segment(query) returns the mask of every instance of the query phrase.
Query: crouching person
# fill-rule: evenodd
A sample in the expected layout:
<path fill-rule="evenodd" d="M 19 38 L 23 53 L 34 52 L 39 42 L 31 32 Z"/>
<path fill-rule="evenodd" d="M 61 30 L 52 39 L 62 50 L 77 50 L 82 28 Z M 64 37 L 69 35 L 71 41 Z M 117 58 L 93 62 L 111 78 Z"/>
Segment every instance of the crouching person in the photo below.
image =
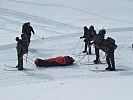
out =
<path fill-rule="evenodd" d="M 106 39 L 104 39 L 100 37 L 97 35 L 95 35 L 94 38 L 95 46 L 99 49 L 103 50 L 106 54 L 106 61 L 108 65 L 107 69 L 106 67 L 105 70 L 114 71 L 115 69 L 115 63 L 114 56 L 114 52 L 117 47 L 116 43 L 115 45 L 115 40 L 109 37 Z"/>
<path fill-rule="evenodd" d="M 41 60 L 43 59 L 36 58 L 34 62 L 35 63 L 37 67 L 46 67 L 59 66 L 65 66 L 73 64 L 74 60 L 75 61 L 72 57 L 68 56 L 63 56 L 65 57 L 60 56 L 58 57 L 52 58 Z"/>

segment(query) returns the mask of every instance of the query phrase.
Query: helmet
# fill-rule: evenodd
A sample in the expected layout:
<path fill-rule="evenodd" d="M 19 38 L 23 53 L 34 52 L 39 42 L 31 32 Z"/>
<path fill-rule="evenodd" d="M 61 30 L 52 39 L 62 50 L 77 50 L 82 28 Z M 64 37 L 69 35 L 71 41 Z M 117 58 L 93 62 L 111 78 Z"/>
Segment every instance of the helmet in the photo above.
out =
<path fill-rule="evenodd" d="M 84 26 L 84 29 L 87 29 L 87 26 Z"/>
<path fill-rule="evenodd" d="M 106 30 L 105 29 L 101 29 L 99 32 L 99 34 L 102 33 L 102 34 L 106 34 Z"/>
<path fill-rule="evenodd" d="M 19 41 L 19 37 L 16 37 L 15 40 L 18 41 Z"/>
<path fill-rule="evenodd" d="M 27 22 L 27 24 L 30 24 L 30 22 Z"/>
<path fill-rule="evenodd" d="M 27 22 L 27 25 L 30 25 L 30 22 Z"/>
<path fill-rule="evenodd" d="M 94 29 L 94 26 L 92 25 L 88 28 L 93 29 Z"/>

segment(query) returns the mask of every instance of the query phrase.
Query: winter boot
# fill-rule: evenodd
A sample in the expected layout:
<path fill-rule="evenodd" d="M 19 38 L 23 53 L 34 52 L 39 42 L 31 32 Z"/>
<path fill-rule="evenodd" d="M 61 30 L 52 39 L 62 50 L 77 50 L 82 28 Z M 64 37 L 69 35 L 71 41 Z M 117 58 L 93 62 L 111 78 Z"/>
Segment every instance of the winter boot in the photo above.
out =
<path fill-rule="evenodd" d="M 109 70 L 111 71 L 115 71 L 115 67 L 113 67 Z"/>
<path fill-rule="evenodd" d="M 100 59 L 97 59 L 93 61 L 95 64 L 99 64 L 101 62 Z"/>
<path fill-rule="evenodd" d="M 23 70 L 23 67 L 18 66 L 18 68 L 17 66 L 18 70 Z"/>
<path fill-rule="evenodd" d="M 87 53 L 87 50 L 84 50 L 83 53 Z"/>
<path fill-rule="evenodd" d="M 110 71 L 111 71 L 111 67 L 107 67 L 107 68 L 104 69 Z"/>

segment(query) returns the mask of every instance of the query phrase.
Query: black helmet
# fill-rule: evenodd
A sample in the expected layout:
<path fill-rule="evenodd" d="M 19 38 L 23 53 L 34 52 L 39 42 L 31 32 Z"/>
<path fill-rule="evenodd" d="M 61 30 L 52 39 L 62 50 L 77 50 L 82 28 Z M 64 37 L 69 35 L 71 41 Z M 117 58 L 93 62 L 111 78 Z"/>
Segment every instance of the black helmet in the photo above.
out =
<path fill-rule="evenodd" d="M 101 29 L 100 31 L 99 29 L 99 34 L 102 34 L 100 33 L 105 34 L 106 34 L 106 30 L 105 29 Z"/>
<path fill-rule="evenodd" d="M 30 25 L 30 22 L 27 22 L 27 25 Z"/>
<path fill-rule="evenodd" d="M 19 41 L 19 37 L 16 37 L 15 40 L 18 41 Z"/>
<path fill-rule="evenodd" d="M 84 26 L 84 28 L 87 28 L 87 26 Z"/>
<path fill-rule="evenodd" d="M 30 22 L 27 22 L 27 24 L 30 24 Z"/>
<path fill-rule="evenodd" d="M 88 28 L 93 29 L 94 29 L 94 26 L 92 25 Z"/>

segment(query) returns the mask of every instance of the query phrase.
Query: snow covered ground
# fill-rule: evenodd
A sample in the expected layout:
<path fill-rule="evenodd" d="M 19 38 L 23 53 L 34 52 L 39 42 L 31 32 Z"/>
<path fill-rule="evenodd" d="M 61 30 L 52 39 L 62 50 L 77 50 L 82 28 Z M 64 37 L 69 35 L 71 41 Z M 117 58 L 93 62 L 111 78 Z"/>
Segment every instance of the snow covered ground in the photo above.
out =
<path fill-rule="evenodd" d="M 132 0 L 98 0 L 100 1 L 94 0 L 0 0 L 0 34 L 1 32 L 0 41 L 0 83 L 0 100 L 66 100 L 108 100 L 133 100 L 132 91 L 133 93 L 133 63 L 132 59 L 133 57 L 132 53 L 133 51 L 132 46 L 133 34 L 133 22 L 132 18 L 133 2 Z M 115 39 L 118 46 L 115 52 L 115 56 L 116 66 L 117 69 L 124 69 L 120 71 L 102 72 L 93 72 L 89 69 L 104 69 L 108 64 L 88 65 L 82 64 L 79 62 L 87 62 L 89 56 L 89 61 L 93 61 L 95 59 L 95 55 L 86 56 L 82 61 L 82 56 L 77 55 L 82 52 L 83 40 L 78 38 L 83 35 L 83 28 L 84 24 L 88 26 L 93 25 L 97 31 L 104 26 L 107 31 L 106 37 L 110 36 Z M 24 68 L 28 69 L 24 71 L 18 71 L 4 66 L 5 64 L 11 66 L 16 66 L 17 60 L 16 52 L 15 45 L 16 47 L 15 37 L 20 36 L 22 24 L 28 21 L 30 21 L 34 29 L 36 34 L 32 35 L 32 39 L 28 56 L 27 63 L 26 62 L 26 54 L 24 57 Z M 62 67 L 40 68 L 36 68 L 33 62 L 35 58 L 39 57 L 43 59 L 52 57 L 61 56 L 67 55 L 72 56 L 75 60 L 74 65 L 70 66 Z M 101 60 L 105 60 L 105 56 L 104 52 L 100 51 L 100 56 Z M 94 53 L 94 47 L 92 50 Z"/>

